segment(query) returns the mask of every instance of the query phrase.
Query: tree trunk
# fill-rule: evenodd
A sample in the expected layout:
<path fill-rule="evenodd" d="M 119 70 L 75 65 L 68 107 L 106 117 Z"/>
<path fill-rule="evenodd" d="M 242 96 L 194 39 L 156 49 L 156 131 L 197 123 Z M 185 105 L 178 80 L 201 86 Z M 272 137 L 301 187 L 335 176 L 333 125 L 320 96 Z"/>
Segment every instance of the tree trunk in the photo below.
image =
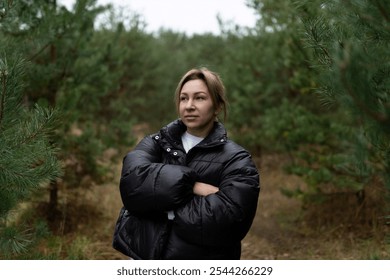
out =
<path fill-rule="evenodd" d="M 58 202 L 58 184 L 57 180 L 52 180 L 50 183 L 49 191 L 50 191 L 49 210 L 49 215 L 54 215 L 52 214 L 56 213 Z"/>

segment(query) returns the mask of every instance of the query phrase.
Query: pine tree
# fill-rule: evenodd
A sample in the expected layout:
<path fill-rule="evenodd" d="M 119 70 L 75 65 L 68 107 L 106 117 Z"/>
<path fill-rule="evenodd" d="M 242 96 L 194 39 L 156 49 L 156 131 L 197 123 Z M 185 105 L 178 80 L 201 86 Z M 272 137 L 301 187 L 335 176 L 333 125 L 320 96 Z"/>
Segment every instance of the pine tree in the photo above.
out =
<path fill-rule="evenodd" d="M 31 241 L 32 236 L 30 230 L 21 230 L 12 215 L 18 204 L 23 201 L 30 199 L 32 195 L 42 190 L 43 186 L 60 175 L 60 166 L 55 155 L 56 149 L 51 143 L 50 137 L 54 132 L 58 112 L 35 105 L 31 110 L 23 104 L 23 73 L 27 63 L 20 59 L 9 59 L 0 56 L 0 159 L 0 258 L 23 252 Z"/>
<path fill-rule="evenodd" d="M 37 37 L 34 31 L 44 16 L 48 14 L 55 1 L 38 1 L 34 3 L 26 1 L 0 1 L 0 8 L 0 147 L 0 258 L 9 258 L 26 252 L 33 242 L 46 228 L 43 223 L 34 224 L 28 220 L 20 219 L 21 212 L 19 208 L 20 203 L 30 200 L 37 195 L 41 195 L 45 192 L 48 183 L 57 179 L 62 172 L 57 156 L 58 149 L 54 143 L 55 134 L 59 124 L 59 114 L 57 110 L 30 100 L 26 94 L 33 83 L 29 78 L 29 74 L 33 70 L 31 61 L 35 56 L 30 54 L 40 47 L 39 53 L 48 46 L 32 39 Z M 26 43 L 26 40 L 35 43 L 34 47 Z"/>
<path fill-rule="evenodd" d="M 312 64 L 321 76 L 319 94 L 325 104 L 345 113 L 348 118 L 346 124 L 346 130 L 350 131 L 351 143 L 348 143 L 350 147 L 346 152 L 350 152 L 347 163 L 343 167 L 343 171 L 355 176 L 364 185 L 371 185 L 375 179 L 382 178 L 382 182 L 390 188 L 390 40 L 390 2 L 383 0 L 376 1 L 357 0 L 353 1 L 301 1 L 301 9 L 306 28 L 306 33 L 308 44 L 313 50 L 318 60 Z"/>
<path fill-rule="evenodd" d="M 83 177 L 87 174 L 97 180 L 104 176 L 97 159 L 105 147 L 104 139 L 100 134 L 99 118 L 104 120 L 106 116 L 103 111 L 112 99 L 104 100 L 117 81 L 115 70 L 110 71 L 109 65 L 105 59 L 109 58 L 111 54 L 108 41 L 96 45 L 93 41 L 95 31 L 94 27 L 95 19 L 106 7 L 96 6 L 96 0 L 77 0 L 71 11 L 57 4 L 57 1 L 39 0 L 35 1 L 5 1 L 1 40 L 9 50 L 15 49 L 29 62 L 24 81 L 28 85 L 24 90 L 24 102 L 30 105 L 36 103 L 46 106 L 54 107 L 61 111 L 61 118 L 56 129 L 54 139 L 59 149 L 58 156 L 64 164 L 64 178 L 63 183 L 78 188 Z M 59 197 L 58 192 L 60 187 L 56 179 L 50 183 L 50 215 L 56 213 Z"/>

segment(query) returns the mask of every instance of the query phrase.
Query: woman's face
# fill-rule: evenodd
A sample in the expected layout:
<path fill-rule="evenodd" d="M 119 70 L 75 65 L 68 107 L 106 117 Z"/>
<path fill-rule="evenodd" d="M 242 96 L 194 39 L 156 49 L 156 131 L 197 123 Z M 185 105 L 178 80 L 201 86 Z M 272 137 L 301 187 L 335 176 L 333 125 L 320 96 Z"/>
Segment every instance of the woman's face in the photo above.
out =
<path fill-rule="evenodd" d="M 179 98 L 179 114 L 182 121 L 187 127 L 187 132 L 198 137 L 206 137 L 212 128 L 217 114 L 208 89 L 204 81 L 200 79 L 192 80 L 185 83 L 181 90 Z"/>

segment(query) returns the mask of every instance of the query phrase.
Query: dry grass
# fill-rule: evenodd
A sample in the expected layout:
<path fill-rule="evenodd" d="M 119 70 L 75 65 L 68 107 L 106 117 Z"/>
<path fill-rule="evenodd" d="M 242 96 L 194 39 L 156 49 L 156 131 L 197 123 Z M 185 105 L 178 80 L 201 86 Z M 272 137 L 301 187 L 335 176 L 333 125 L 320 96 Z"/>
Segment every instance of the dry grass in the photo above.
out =
<path fill-rule="evenodd" d="M 261 169 L 262 187 L 257 214 L 252 227 L 249 233 L 243 242 L 243 259 L 295 259 L 299 260 L 320 259 L 390 259 L 390 244 L 385 240 L 388 235 L 388 227 L 378 220 L 384 208 L 383 191 L 374 187 L 366 191 L 365 201 L 361 203 L 355 194 L 332 194 L 322 203 L 316 204 L 302 205 L 302 201 L 296 198 L 289 198 L 282 194 L 281 189 L 294 190 L 298 188 L 306 189 L 304 182 L 297 176 L 285 174 L 282 168 L 287 159 L 282 155 L 265 155 L 261 162 Z"/>

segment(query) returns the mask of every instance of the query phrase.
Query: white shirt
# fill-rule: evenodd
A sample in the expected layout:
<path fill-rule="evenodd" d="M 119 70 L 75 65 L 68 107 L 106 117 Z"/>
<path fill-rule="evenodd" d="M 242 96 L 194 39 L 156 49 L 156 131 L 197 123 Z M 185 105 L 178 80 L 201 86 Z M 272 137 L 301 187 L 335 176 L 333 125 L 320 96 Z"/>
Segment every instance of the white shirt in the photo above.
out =
<path fill-rule="evenodd" d="M 186 152 L 187 154 L 188 152 L 188 151 L 201 142 L 204 138 L 195 136 L 191 134 L 186 131 L 182 136 L 182 140 L 183 146 Z"/>

